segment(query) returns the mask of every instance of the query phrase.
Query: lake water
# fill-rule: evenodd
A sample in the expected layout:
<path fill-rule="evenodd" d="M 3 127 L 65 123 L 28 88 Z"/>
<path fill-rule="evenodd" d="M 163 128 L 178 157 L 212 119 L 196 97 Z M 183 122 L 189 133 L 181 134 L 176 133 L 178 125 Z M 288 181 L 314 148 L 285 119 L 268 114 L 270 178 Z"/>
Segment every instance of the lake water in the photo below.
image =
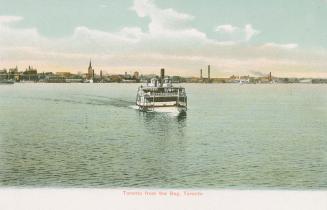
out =
<path fill-rule="evenodd" d="M 110 187 L 183 188 L 288 189 L 327 189 L 327 85 L 289 84 L 251 85 L 225 84 L 183 84 L 187 89 L 189 109 L 186 116 L 175 116 L 159 113 L 144 113 L 133 109 L 138 84 L 40 84 L 17 84 L 0 86 L 0 186 L 5 187 Z"/>

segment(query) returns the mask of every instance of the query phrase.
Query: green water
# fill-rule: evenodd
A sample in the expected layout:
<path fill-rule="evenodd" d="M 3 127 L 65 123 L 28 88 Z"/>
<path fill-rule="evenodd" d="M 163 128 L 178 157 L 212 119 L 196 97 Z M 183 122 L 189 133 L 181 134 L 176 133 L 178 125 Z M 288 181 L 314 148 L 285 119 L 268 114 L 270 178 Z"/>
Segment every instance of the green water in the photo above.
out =
<path fill-rule="evenodd" d="M 188 95 L 189 108 L 186 116 L 173 116 L 157 113 L 143 113 L 132 108 L 136 94 L 137 84 L 16 84 L 0 86 L 0 186 L 5 187 L 111 187 L 208 188 L 265 189 L 327 189 L 327 85 L 308 85 L 292 84 L 288 85 L 184 84 Z"/>

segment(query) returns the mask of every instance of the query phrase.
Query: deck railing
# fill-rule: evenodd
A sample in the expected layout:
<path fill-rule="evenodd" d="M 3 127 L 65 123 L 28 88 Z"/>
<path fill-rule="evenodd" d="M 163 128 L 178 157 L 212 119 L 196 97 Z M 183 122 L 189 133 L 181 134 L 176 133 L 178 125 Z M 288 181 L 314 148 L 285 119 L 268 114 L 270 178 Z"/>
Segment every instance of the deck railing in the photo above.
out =
<path fill-rule="evenodd" d="M 153 92 L 149 94 L 147 93 L 145 93 L 144 96 L 150 96 L 148 97 L 159 96 L 171 96 L 182 97 L 186 95 L 185 93 L 155 93 Z"/>

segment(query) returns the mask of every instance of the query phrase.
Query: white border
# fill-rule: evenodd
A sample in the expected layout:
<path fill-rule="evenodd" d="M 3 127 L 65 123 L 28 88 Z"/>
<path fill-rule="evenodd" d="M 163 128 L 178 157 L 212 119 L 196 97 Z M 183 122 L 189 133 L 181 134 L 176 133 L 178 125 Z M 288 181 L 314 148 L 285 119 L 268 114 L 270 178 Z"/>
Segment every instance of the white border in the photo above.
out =
<path fill-rule="evenodd" d="M 327 210 L 327 191 L 272 191 L 230 190 L 181 190 L 171 189 L 173 190 L 147 189 L 0 189 L 0 209 L 3 210 L 56 210 L 60 209 L 67 210 L 96 210 L 100 209 L 111 210 L 172 210 L 176 209 L 185 210 L 218 210 L 222 209 L 233 210 L 239 210 L 243 209 L 256 210 Z M 146 195 L 124 195 L 124 191 L 133 192 L 168 192 L 167 196 L 162 196 L 156 195 L 152 196 Z M 203 194 L 198 196 L 169 196 L 170 191 L 182 193 L 185 191 Z"/>

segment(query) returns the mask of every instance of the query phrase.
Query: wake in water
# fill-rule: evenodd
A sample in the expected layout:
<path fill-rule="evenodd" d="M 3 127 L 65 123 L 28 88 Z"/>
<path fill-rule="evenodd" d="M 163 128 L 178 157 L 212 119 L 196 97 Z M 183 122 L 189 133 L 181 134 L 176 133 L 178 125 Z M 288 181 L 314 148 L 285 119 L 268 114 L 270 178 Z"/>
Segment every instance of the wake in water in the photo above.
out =
<path fill-rule="evenodd" d="M 84 99 L 89 104 L 102 105 L 106 105 L 123 108 L 125 107 L 129 107 L 130 105 L 134 103 L 133 101 L 125 100 L 119 98 L 115 98 L 104 96 L 98 95 L 80 94 L 77 95 L 84 96 L 80 99 Z"/>

